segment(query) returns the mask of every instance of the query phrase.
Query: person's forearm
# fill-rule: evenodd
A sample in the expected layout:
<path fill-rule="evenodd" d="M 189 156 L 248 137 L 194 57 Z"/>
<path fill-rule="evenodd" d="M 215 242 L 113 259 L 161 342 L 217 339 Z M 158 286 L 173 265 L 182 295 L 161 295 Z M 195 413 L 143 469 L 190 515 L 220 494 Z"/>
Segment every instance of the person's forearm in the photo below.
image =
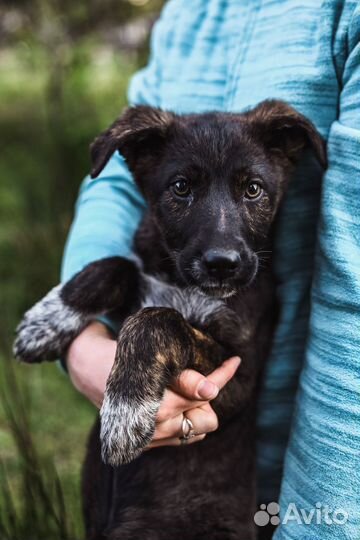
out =
<path fill-rule="evenodd" d="M 116 349 L 116 342 L 112 338 L 106 327 L 101 322 L 93 322 L 74 340 L 70 346 L 66 356 L 66 365 L 71 380 L 76 389 L 80 392 L 96 406 L 100 407 L 102 403 L 106 382 L 114 361 Z"/>
<path fill-rule="evenodd" d="M 62 281 L 66 281 L 87 264 L 101 258 L 118 255 L 127 257 L 131 255 L 134 235 L 144 210 L 145 205 L 122 158 L 116 152 L 99 177 L 93 180 L 86 178 L 81 189 L 76 209 L 76 213 L 67 242 L 62 267 Z"/>

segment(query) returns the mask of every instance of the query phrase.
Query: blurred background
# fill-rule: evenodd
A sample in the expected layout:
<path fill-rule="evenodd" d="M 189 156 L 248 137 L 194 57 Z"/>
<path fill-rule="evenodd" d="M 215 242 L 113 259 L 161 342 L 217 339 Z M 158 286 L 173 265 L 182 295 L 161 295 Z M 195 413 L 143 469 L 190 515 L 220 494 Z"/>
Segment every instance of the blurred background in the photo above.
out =
<path fill-rule="evenodd" d="M 88 146 L 92 139 L 118 115 L 126 101 L 126 90 L 131 73 L 146 63 L 149 32 L 161 9 L 164 0 L 0 0 L 0 540 L 77 540 L 83 537 L 80 494 L 80 473 L 86 438 L 96 412 L 72 387 L 66 376 L 53 364 L 30 366 L 16 365 L 10 352 L 14 329 L 22 313 L 58 282 L 61 257 L 79 185 L 89 168 Z"/>

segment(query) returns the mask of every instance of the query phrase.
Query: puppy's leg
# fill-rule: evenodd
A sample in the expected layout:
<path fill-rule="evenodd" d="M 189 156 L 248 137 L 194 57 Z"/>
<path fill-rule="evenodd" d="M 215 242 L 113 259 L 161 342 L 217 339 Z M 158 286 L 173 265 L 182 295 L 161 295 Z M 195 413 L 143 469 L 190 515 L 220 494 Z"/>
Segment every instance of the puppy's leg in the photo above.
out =
<path fill-rule="evenodd" d="M 119 465 L 130 461 L 137 457 L 150 442 L 155 429 L 155 418 L 164 392 L 171 380 L 187 367 L 191 367 L 206 373 L 223 359 L 223 350 L 214 340 L 190 326 L 179 312 L 172 308 L 145 308 L 127 320 L 120 331 L 116 356 L 114 366 L 108 380 L 101 412 L 101 431 L 102 453 L 104 461 L 112 465 Z"/>
<path fill-rule="evenodd" d="M 262 338 L 255 340 L 256 330 L 256 325 L 249 325 L 250 317 L 239 315 L 225 305 L 211 312 L 203 324 L 203 331 L 222 346 L 225 353 L 225 358 L 233 356 L 240 356 L 241 364 L 234 376 L 226 385 L 212 403 L 213 407 L 219 418 L 221 425 L 224 420 L 229 420 L 251 402 L 255 393 L 264 359 Z"/>
<path fill-rule="evenodd" d="M 55 360 L 63 355 L 72 341 L 94 317 L 126 304 L 130 304 L 134 302 L 138 294 L 139 272 L 134 263 L 121 257 L 112 257 L 91 263 L 64 285 L 59 285 L 54 288 L 41 300 L 26 312 L 16 331 L 16 337 L 13 350 L 16 357 L 26 362 L 40 362 L 44 360 Z"/>

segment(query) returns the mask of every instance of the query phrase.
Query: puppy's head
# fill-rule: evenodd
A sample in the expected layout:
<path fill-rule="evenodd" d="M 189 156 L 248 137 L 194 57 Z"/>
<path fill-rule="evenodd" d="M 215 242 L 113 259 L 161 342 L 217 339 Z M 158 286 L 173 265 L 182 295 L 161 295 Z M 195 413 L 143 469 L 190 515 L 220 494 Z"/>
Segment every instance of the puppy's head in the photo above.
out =
<path fill-rule="evenodd" d="M 264 246 L 292 170 L 306 146 L 312 148 L 319 162 L 325 167 L 325 151 L 323 141 L 311 122 L 285 103 L 278 101 L 265 101 L 252 110 L 243 114 L 215 113 L 181 116 L 144 106 L 128 108 L 111 127 L 96 139 L 91 148 L 93 166 L 92 176 L 96 178 L 116 149 L 123 155 L 154 216 L 166 246 L 175 263 L 178 274 L 186 283 L 199 286 L 205 293 L 224 297 L 233 294 L 241 287 L 250 283 L 256 275 L 258 267 L 258 252 Z"/>

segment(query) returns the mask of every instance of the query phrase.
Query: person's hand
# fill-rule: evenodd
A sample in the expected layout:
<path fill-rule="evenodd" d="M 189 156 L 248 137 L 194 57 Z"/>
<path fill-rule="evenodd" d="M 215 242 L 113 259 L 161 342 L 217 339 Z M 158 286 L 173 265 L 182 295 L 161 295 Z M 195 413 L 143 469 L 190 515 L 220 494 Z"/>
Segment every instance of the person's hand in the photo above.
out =
<path fill-rule="evenodd" d="M 170 388 L 166 390 L 157 415 L 156 428 L 153 439 L 148 448 L 171 445 L 179 445 L 182 432 L 182 423 L 184 415 L 192 422 L 195 430 L 199 435 L 189 440 L 188 443 L 194 443 L 204 438 L 206 434 L 217 429 L 218 421 L 215 413 L 211 407 L 210 402 L 234 375 L 240 363 L 240 359 L 235 357 L 228 360 L 206 377 L 193 370 L 184 370 Z M 100 408 L 106 387 L 106 382 L 114 362 L 116 347 L 116 343 L 111 337 L 105 326 L 98 322 L 93 322 L 72 342 L 67 355 L 67 366 L 70 377 L 75 387 L 93 403 Z"/>
<path fill-rule="evenodd" d="M 149 448 L 164 446 L 177 446 L 181 444 L 182 426 L 184 415 L 190 420 L 194 427 L 194 431 L 200 435 L 187 440 L 187 444 L 191 444 L 205 438 L 206 434 L 215 431 L 218 426 L 218 419 L 210 404 L 211 400 L 215 399 L 218 394 L 234 375 L 240 363 L 240 358 L 234 357 L 223 362 L 223 364 L 206 377 L 196 371 L 188 369 L 184 370 L 176 380 L 170 389 L 166 390 L 158 412 L 155 433 Z"/>

